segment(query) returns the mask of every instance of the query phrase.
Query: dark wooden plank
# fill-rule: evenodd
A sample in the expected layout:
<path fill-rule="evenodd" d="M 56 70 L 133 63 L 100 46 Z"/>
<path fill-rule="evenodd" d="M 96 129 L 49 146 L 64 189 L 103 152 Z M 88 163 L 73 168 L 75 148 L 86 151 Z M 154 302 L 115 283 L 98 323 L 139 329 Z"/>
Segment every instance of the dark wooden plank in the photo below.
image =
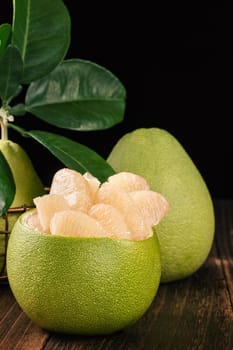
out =
<path fill-rule="evenodd" d="M 0 312 L 1 310 L 0 317 L 0 342 L 2 338 L 3 339 L 9 330 L 14 319 L 14 317 L 18 317 L 21 312 L 16 302 L 9 291 L 9 287 L 5 285 L 4 286 L 0 286 Z"/>
<path fill-rule="evenodd" d="M 7 334 L 3 340 L 4 347 L 8 350 L 18 350 L 43 349 L 46 342 L 49 336 L 49 333 L 43 330 L 37 326 L 31 321 L 28 318 L 25 314 L 21 312 L 21 313 L 15 320 L 9 330 Z M 1 348 L 1 342 L 0 344 L 0 350 Z"/>
<path fill-rule="evenodd" d="M 231 299 L 231 303 L 233 307 L 233 200 L 220 200 L 216 202 L 216 211 L 218 220 L 216 224 L 216 243 L 219 255 L 223 269 L 227 285 L 227 289 L 229 293 Z"/>
<path fill-rule="evenodd" d="M 233 292 L 232 288 L 233 272 L 232 266 L 233 246 L 233 201 L 217 201 L 216 206 L 216 236 L 212 251 L 204 265 L 192 276 L 182 281 L 161 285 L 154 301 L 144 316 L 134 325 L 125 330 L 112 335 L 95 337 L 72 336 L 59 334 L 52 334 L 41 329 L 31 322 L 21 310 L 15 301 L 7 286 L 0 286 L 0 350 L 26 350 L 30 349 L 37 350 L 71 349 L 84 350 L 113 350 L 117 349 L 132 350 L 183 350 L 233 350 L 233 313 L 232 300 Z"/>
<path fill-rule="evenodd" d="M 49 336 L 49 333 L 41 329 L 37 326 L 24 314 L 15 300 L 10 290 L 9 286 L 0 286 L 1 290 L 0 309 L 1 313 L 0 324 L 0 349 L 7 350 L 15 350 L 42 349 L 46 341 Z"/>

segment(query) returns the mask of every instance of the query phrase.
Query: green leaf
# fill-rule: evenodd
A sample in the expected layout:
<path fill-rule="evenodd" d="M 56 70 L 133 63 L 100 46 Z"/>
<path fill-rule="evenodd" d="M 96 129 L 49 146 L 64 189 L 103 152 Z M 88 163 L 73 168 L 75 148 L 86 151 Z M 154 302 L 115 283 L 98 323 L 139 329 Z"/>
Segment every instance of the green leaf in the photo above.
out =
<path fill-rule="evenodd" d="M 3 54 L 6 48 L 10 42 L 11 34 L 11 25 L 6 23 L 1 25 L 0 26 L 0 57 Z"/>
<path fill-rule="evenodd" d="M 23 86 L 22 85 L 18 85 L 18 87 L 15 91 L 14 96 L 13 94 L 12 99 L 16 97 L 22 92 Z"/>
<path fill-rule="evenodd" d="M 1 216 L 7 211 L 11 204 L 14 198 L 15 192 L 15 185 L 11 170 L 1 151 L 0 152 L 0 216 Z"/>
<path fill-rule="evenodd" d="M 50 1 L 46 0 L 14 0 L 13 40 L 13 43 L 19 48 L 24 64 L 24 73 L 22 83 L 29 83 L 47 74 L 57 66 L 62 61 L 66 54 L 70 43 L 70 35 L 71 23 L 68 11 L 64 4 L 61 0 L 54 0 Z"/>
<path fill-rule="evenodd" d="M 22 75 L 23 70 L 23 66 L 20 54 L 18 48 L 12 45 L 9 45 L 2 56 L 0 58 L 0 96 L 2 100 L 7 104 L 15 95 L 18 91 L 20 82 Z"/>
<path fill-rule="evenodd" d="M 14 115 L 15 116 L 21 116 L 25 115 L 26 111 L 25 109 L 25 105 L 22 103 L 20 103 L 16 105 L 11 107 L 10 110 L 10 114 Z"/>
<path fill-rule="evenodd" d="M 77 59 L 65 60 L 58 66 L 47 76 L 39 80 L 34 82 L 29 87 L 26 96 L 26 110 L 35 115 L 39 118 L 55 126 L 62 128 L 84 131 L 110 128 L 114 125 L 122 121 L 124 115 L 126 92 L 124 87 L 120 81 L 110 72 L 104 68 L 92 62 Z"/>
<path fill-rule="evenodd" d="M 102 182 L 107 180 L 107 178 L 115 173 L 111 167 L 102 157 L 92 150 L 85 146 L 67 138 L 59 135 L 42 131 L 33 130 L 26 133 L 29 135 L 45 147 L 67 167 L 73 169 L 82 173 L 89 172 L 94 176 L 95 176 Z"/>

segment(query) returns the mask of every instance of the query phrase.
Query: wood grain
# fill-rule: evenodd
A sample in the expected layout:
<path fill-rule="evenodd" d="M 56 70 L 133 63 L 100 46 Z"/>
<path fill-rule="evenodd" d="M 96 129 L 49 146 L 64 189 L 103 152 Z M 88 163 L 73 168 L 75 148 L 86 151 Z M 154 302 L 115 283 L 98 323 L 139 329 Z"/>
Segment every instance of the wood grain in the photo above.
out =
<path fill-rule="evenodd" d="M 185 280 L 173 283 L 160 285 L 158 293 L 151 306 L 144 316 L 134 325 L 120 332 L 107 336 L 90 337 L 53 334 L 41 329 L 31 321 L 27 317 L 21 310 L 14 298 L 8 285 L 0 285 L 0 350 L 52 350 L 56 349 L 99 350 L 184 350 L 233 350 L 233 200 L 219 200 L 215 202 L 216 218 L 216 233 L 214 243 L 210 254 L 204 265 L 194 274 Z"/>

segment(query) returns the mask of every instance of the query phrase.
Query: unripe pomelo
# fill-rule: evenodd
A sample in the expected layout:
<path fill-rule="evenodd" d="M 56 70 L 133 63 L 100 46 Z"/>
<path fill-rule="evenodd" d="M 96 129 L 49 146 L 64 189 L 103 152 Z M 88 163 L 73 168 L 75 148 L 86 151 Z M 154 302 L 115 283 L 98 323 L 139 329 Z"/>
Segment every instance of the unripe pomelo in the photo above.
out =
<path fill-rule="evenodd" d="M 24 219 L 32 211 L 27 211 L 17 221 L 10 236 L 8 247 L 7 260 L 8 277 L 11 288 L 16 299 L 23 310 L 33 321 L 43 328 L 51 331 L 78 334 L 105 334 L 114 332 L 130 325 L 138 320 L 148 309 L 157 291 L 160 279 L 161 268 L 158 242 L 155 234 L 147 239 L 138 241 L 102 237 L 98 238 L 74 237 L 46 234 L 35 231 L 24 225 Z"/>
<path fill-rule="evenodd" d="M 12 208 L 18 207 L 29 206 L 33 206 L 33 198 L 40 195 L 44 193 L 43 185 L 36 172 L 33 166 L 31 161 L 26 153 L 20 145 L 9 140 L 0 140 L 0 150 L 9 164 L 15 183 L 16 189 L 15 196 L 11 205 Z M 0 233 L 0 275 L 2 270 L 4 260 L 5 250 L 5 235 Z M 8 231 L 11 231 L 19 215 L 18 213 L 12 213 L 8 215 Z M 5 231 L 5 220 L 0 216 L 0 231 Z"/>
<path fill-rule="evenodd" d="M 197 270 L 203 263 L 206 259 L 210 251 L 212 245 L 214 234 L 214 213 L 212 199 L 203 178 L 191 159 L 182 146 L 175 138 L 175 137 L 165 130 L 154 128 L 145 129 L 141 128 L 129 133 L 123 136 L 113 148 L 108 158 L 109 164 L 114 168 L 116 172 L 128 171 L 143 176 L 148 182 L 152 190 L 160 192 L 170 202 L 170 209 L 167 215 L 159 224 L 156 228 L 161 248 L 161 256 L 162 272 L 161 281 L 164 282 L 177 280 L 188 276 Z"/>

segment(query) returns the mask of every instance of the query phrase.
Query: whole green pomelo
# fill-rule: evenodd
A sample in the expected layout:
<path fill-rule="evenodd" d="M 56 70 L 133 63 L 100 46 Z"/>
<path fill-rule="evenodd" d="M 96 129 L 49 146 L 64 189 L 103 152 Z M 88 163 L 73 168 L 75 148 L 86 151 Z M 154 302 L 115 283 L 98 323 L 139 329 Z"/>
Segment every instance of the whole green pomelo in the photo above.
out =
<path fill-rule="evenodd" d="M 109 238 L 86 238 L 51 235 L 37 232 L 24 225 L 23 217 L 30 214 L 29 210 L 21 216 L 17 221 L 10 236 L 7 255 L 7 266 L 9 283 L 15 297 L 22 309 L 36 324 L 45 329 L 56 332 L 91 335 L 112 333 L 134 323 L 146 312 L 154 298 L 159 285 L 161 272 L 159 245 L 156 235 L 141 241 L 137 241 Z"/>
<path fill-rule="evenodd" d="M 162 272 L 161 281 L 164 282 L 172 281 L 184 278 L 195 272 L 205 261 L 210 251 L 213 242 L 215 222 L 213 205 L 211 197 L 207 187 L 200 173 L 182 146 L 175 137 L 165 130 L 157 128 L 141 128 L 127 134 L 120 139 L 112 150 L 108 158 L 108 162 L 117 172 L 126 171 L 133 172 L 142 176 L 148 181 L 152 189 L 163 194 L 170 203 L 170 211 L 156 228 L 161 248 L 161 254 Z"/>
<path fill-rule="evenodd" d="M 15 182 L 16 190 L 15 196 L 11 205 L 11 208 L 24 206 L 33 206 L 33 198 L 45 193 L 43 185 L 36 172 L 33 166 L 31 161 L 26 153 L 20 145 L 9 140 L 0 140 L 0 150 L 9 164 Z M 0 276 L 3 271 L 4 258 L 5 253 L 6 237 L 4 234 L 0 234 Z M 11 231 L 19 215 L 18 213 L 9 213 L 8 216 L 8 231 Z M 0 231 L 5 231 L 5 219 L 2 217 L 0 217 Z"/>

